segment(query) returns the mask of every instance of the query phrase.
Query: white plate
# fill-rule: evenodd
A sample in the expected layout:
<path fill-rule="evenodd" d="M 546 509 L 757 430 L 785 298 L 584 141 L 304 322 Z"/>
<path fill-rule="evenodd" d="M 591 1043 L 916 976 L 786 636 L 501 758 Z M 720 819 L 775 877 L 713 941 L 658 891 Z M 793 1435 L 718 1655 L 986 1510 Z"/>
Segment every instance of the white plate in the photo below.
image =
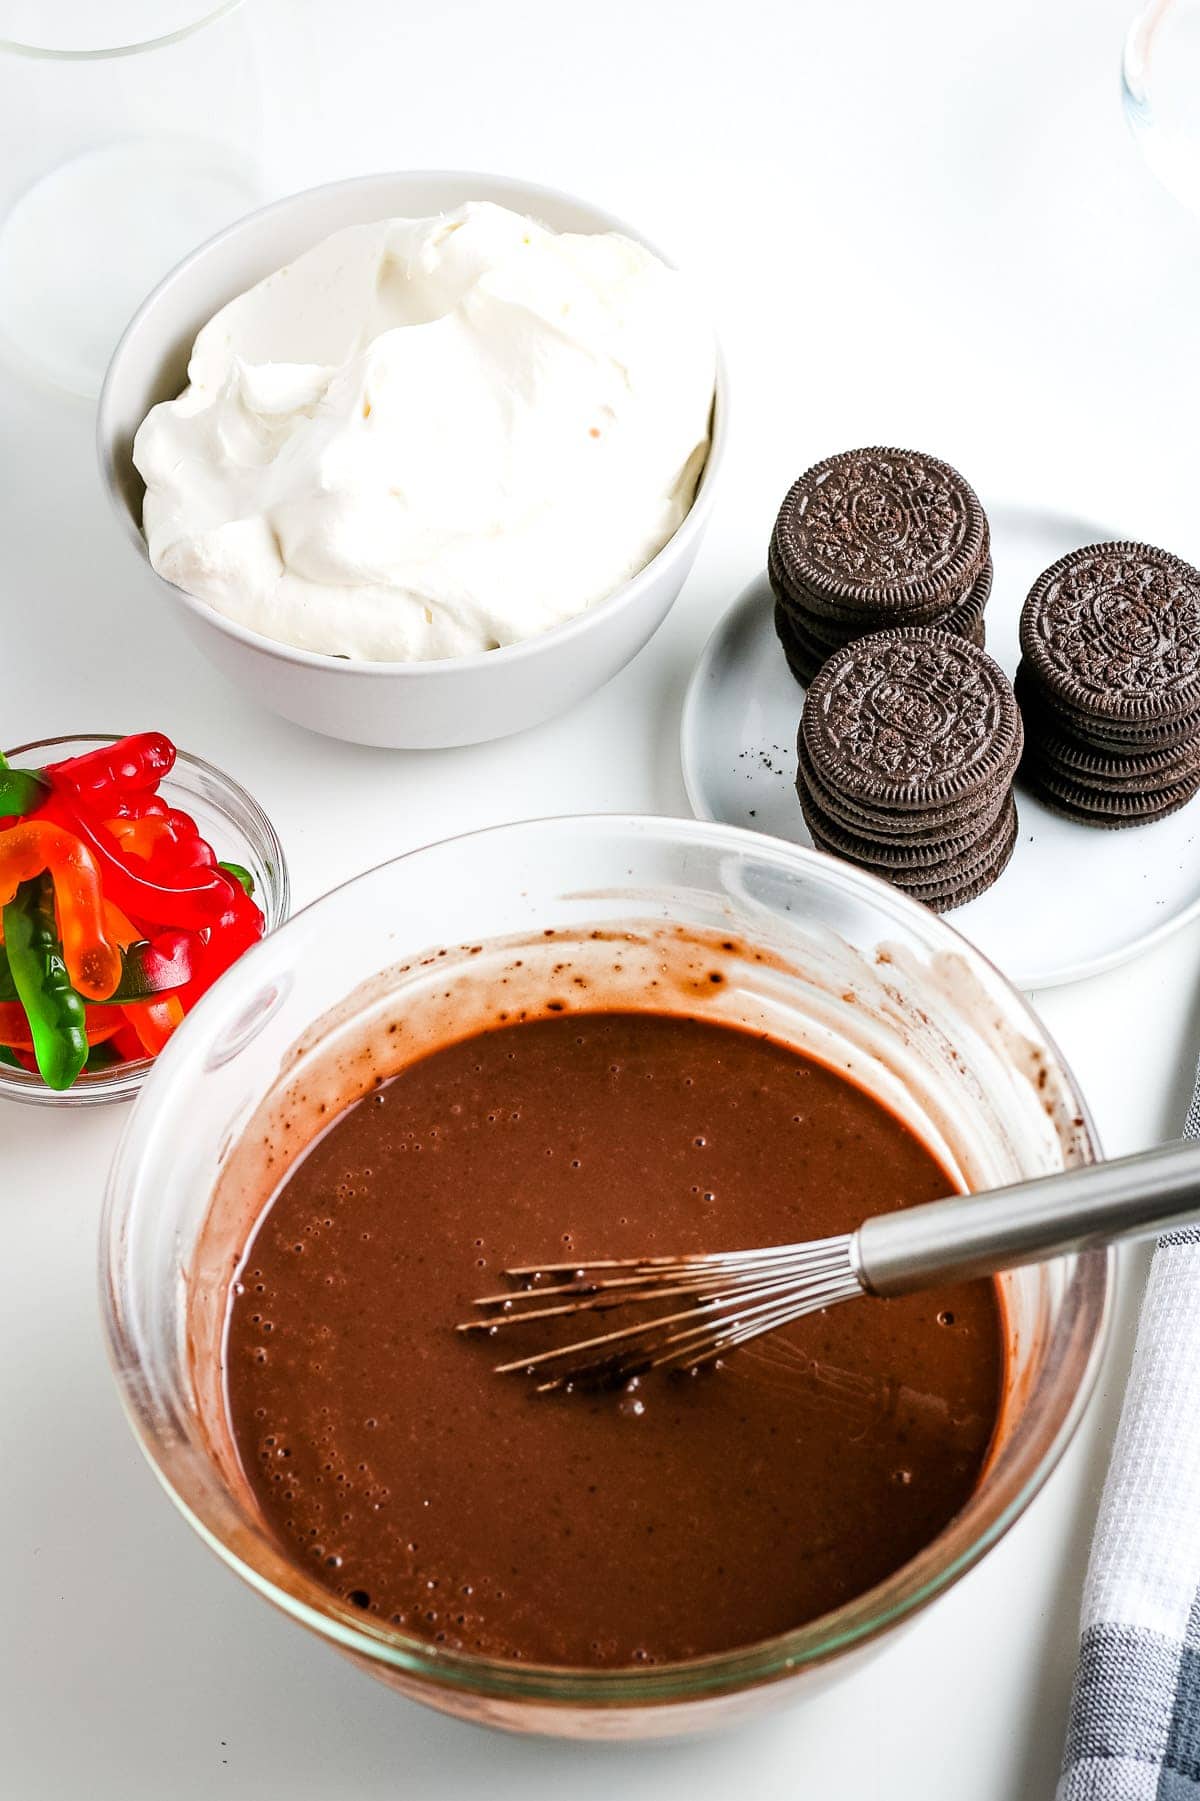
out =
<path fill-rule="evenodd" d="M 1079 979 L 1125 961 L 1200 913 L 1200 796 L 1176 814 L 1152 825 L 1110 832 L 1058 818 L 1018 787 L 1020 826 L 1017 846 L 1006 872 L 988 892 L 947 917 L 1019 987 L 1030 991 Z M 804 844 L 810 843 L 795 791 L 795 741 L 803 693 L 790 675 L 774 632 L 772 596 L 764 573 L 752 582 L 721 619 L 698 661 L 686 695 L 681 734 L 682 773 L 693 810 L 699 818 L 736 824 Z M 1013 507 L 990 513 L 996 579 L 987 611 L 988 648 L 1011 677 L 1018 659 L 1017 631 L 1021 604 L 1036 574 L 1072 547 L 1122 534 L 1047 511 Z"/>

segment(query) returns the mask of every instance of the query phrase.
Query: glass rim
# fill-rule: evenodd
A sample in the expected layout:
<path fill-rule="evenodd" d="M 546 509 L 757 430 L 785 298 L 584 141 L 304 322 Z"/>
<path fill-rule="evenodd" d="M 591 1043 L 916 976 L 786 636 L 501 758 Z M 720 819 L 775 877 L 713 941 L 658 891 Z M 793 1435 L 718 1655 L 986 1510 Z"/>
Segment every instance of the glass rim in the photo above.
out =
<path fill-rule="evenodd" d="M 183 1516 L 228 1567 L 286 1614 L 365 1663 L 424 1684 L 492 1698 L 592 1707 L 651 1706 L 738 1692 L 775 1681 L 865 1644 L 933 1601 L 994 1546 L 1037 1494 L 1066 1451 L 1090 1399 L 1108 1334 L 1113 1252 L 1096 1249 L 1066 1258 L 1065 1324 L 1059 1327 L 1071 1366 L 1071 1385 L 1046 1442 L 1031 1453 L 1033 1467 L 999 1500 L 989 1496 L 987 1471 L 963 1510 L 915 1557 L 872 1589 L 813 1621 L 753 1645 L 659 1665 L 600 1669 L 527 1663 L 444 1649 L 390 1626 L 365 1621 L 272 1546 L 258 1521 L 267 1556 L 256 1561 L 200 1516 L 176 1488 L 168 1456 L 182 1429 L 171 1411 L 150 1396 L 123 1303 L 123 1263 L 140 1133 L 150 1122 L 134 1111 L 110 1170 L 100 1229 L 100 1282 L 108 1354 L 126 1417 L 156 1476 Z M 977 948 L 951 925 L 884 881 L 800 845 L 735 826 L 653 815 L 593 814 L 556 816 L 483 827 L 410 850 L 351 878 L 312 902 L 272 935 L 273 949 L 302 934 L 309 914 L 331 905 L 356 886 L 449 845 L 538 832 L 625 832 L 765 855 L 860 899 L 865 897 L 915 931 L 924 943 L 948 941 L 1006 1002 L 1048 1052 L 1078 1117 L 1089 1156 L 1100 1155 L 1095 1126 L 1071 1069 L 1027 1000 Z M 246 1519 L 213 1465 L 205 1473 Z M 253 947 L 240 966 L 244 980 L 266 947 Z M 278 1581 L 259 1563 L 272 1562 L 290 1581 Z"/>
<path fill-rule="evenodd" d="M 1173 4 L 1173 0 L 1145 0 L 1128 27 L 1123 45 L 1121 71 L 1123 87 L 1127 101 L 1139 108 L 1146 104 L 1156 35 Z"/>
<path fill-rule="evenodd" d="M 0 51 L 46 62 L 82 63 L 118 59 L 166 48 L 184 41 L 214 23 L 238 10 L 247 0 L 219 0 L 193 19 L 168 32 L 140 40 L 83 48 L 68 48 L 39 43 L 32 40 L 0 35 Z"/>
<path fill-rule="evenodd" d="M 225 771 L 198 756 L 176 747 L 176 763 L 206 778 L 243 809 L 251 824 L 268 880 L 260 900 L 268 934 L 280 928 L 289 918 L 291 897 L 290 875 L 283 847 L 273 823 L 253 795 Z M 108 1069 L 82 1072 L 68 1090 L 53 1091 L 34 1072 L 0 1065 L 0 1097 L 52 1106 L 78 1105 L 86 1102 L 121 1101 L 133 1098 L 157 1059 L 146 1057 L 127 1060 Z M 73 745 L 116 743 L 127 733 L 66 733 L 21 744 L 3 752 L 9 759 Z"/>

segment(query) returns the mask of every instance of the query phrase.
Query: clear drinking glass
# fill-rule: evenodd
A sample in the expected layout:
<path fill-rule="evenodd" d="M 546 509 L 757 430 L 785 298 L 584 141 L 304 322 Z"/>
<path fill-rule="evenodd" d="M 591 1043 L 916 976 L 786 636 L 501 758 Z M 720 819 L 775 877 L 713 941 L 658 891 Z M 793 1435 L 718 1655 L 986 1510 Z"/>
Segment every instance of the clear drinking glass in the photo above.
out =
<path fill-rule="evenodd" d="M 303 102 L 310 72 L 301 19 L 281 0 L 0 0 L 0 117 L 4 123 L 4 153 L 0 163 L 0 337 L 11 354 L 57 386 L 88 397 L 97 394 L 112 348 L 139 301 L 175 262 L 230 221 L 280 191 L 282 157 L 291 118 Z"/>
<path fill-rule="evenodd" d="M 1086 1405 L 1103 1336 L 1108 1259 L 1094 1252 L 1011 1274 L 1002 1281 L 1010 1360 L 997 1435 L 978 1491 L 942 1534 L 903 1569 L 833 1613 L 767 1643 L 680 1663 L 601 1670 L 537 1667 L 448 1650 L 366 1617 L 290 1561 L 263 1522 L 242 1476 L 221 1400 L 223 1323 L 234 1256 L 287 1163 L 302 1148 L 315 1102 L 325 1118 L 424 1048 L 469 1033 L 476 1007 L 494 1024 L 496 1002 L 569 994 L 559 1006 L 653 1007 L 666 991 L 674 1008 L 768 1032 L 852 1073 L 911 1123 L 965 1185 L 976 1189 L 1090 1160 L 1097 1151 L 1072 1075 L 1023 998 L 950 926 L 884 883 L 822 855 L 728 827 L 666 819 L 602 817 L 519 823 L 432 846 L 370 872 L 318 901 L 242 959 L 191 1014 L 150 1073 L 112 1166 L 100 1255 L 110 1352 L 130 1421 L 170 1495 L 205 1541 L 259 1593 L 401 1692 L 480 1723 L 578 1738 L 665 1736 L 725 1722 L 837 1676 L 860 1653 L 956 1581 L 1020 1515 L 1057 1461 Z M 591 999 L 560 974 L 587 965 L 594 971 Z M 692 979 L 675 984 L 667 972 L 691 955 Z M 725 983 L 706 979 L 717 956 Z"/>
<path fill-rule="evenodd" d="M 1122 95 L 1129 123 L 1148 163 L 1160 182 L 1191 210 L 1200 212 L 1200 0 L 1148 0 L 1132 23 L 1125 42 L 1122 69 Z"/>

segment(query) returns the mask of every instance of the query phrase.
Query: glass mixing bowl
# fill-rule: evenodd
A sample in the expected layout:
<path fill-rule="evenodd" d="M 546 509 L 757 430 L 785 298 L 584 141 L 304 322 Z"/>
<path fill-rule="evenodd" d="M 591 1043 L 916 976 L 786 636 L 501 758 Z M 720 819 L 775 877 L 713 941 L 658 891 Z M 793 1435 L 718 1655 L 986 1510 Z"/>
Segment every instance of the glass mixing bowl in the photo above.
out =
<path fill-rule="evenodd" d="M 317 902 L 247 955 L 195 1009 L 150 1073 L 127 1126 L 110 1178 L 102 1236 L 102 1278 L 111 1356 L 131 1423 L 168 1493 L 220 1557 L 277 1606 L 404 1693 L 477 1722 L 573 1737 L 663 1736 L 714 1725 L 838 1675 L 862 1650 L 956 1582 L 1022 1512 L 1056 1463 L 1085 1407 L 1103 1335 L 1109 1263 L 1101 1252 L 1065 1259 L 1003 1279 L 1010 1362 L 996 1438 L 977 1492 L 944 1532 L 907 1566 L 833 1613 L 767 1643 L 682 1663 L 599 1670 L 535 1667 L 446 1650 L 371 1620 L 325 1590 L 283 1554 L 250 1501 L 222 1412 L 220 1362 L 226 1291 L 235 1253 L 290 1156 L 298 1118 L 321 1101 L 326 1117 L 429 1046 L 471 1033 L 506 978 L 505 1005 L 549 1006 L 565 961 L 588 981 L 553 1006 L 660 1006 L 764 1029 L 856 1077 L 909 1121 L 966 1187 L 993 1185 L 1094 1158 L 1096 1143 L 1073 1078 L 1024 999 L 951 927 L 886 885 L 828 857 L 730 827 L 653 818 L 590 817 L 517 824 L 438 844 L 373 870 Z M 717 956 L 726 980 L 706 979 Z"/>
<path fill-rule="evenodd" d="M 189 814 L 220 858 L 241 863 L 254 878 L 256 900 L 264 914 L 267 933 L 285 921 L 290 907 L 290 883 L 283 849 L 271 821 L 249 793 L 219 768 L 179 750 L 171 773 L 159 784 L 159 794 L 171 805 Z M 148 1057 L 127 1060 L 102 1069 L 82 1072 L 69 1089 L 59 1091 L 49 1088 L 37 1074 L 0 1064 L 0 1097 L 46 1106 L 76 1106 L 128 1100 L 136 1093 L 154 1060 Z M 57 737 L 23 744 L 6 753 L 8 762 L 16 768 L 37 768 L 89 752 L 104 744 L 118 742 L 114 734 Z"/>

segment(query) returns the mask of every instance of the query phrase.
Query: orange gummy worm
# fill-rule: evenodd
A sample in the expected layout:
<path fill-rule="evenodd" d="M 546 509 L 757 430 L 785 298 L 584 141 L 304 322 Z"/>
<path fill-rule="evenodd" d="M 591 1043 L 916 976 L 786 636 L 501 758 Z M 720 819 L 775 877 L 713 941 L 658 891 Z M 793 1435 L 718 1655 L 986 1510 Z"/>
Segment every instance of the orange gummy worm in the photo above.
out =
<path fill-rule="evenodd" d="M 102 903 L 104 921 L 108 936 L 120 947 L 125 948 L 141 939 L 145 935 L 111 902 L 105 898 Z"/>
<path fill-rule="evenodd" d="M 104 923 L 99 870 L 93 856 L 81 841 L 63 828 L 48 821 L 32 819 L 0 831 L 0 907 L 12 900 L 20 883 L 48 871 L 53 882 L 65 962 L 73 987 L 88 1000 L 104 1001 L 116 990 L 121 976 L 121 953 L 109 936 Z"/>
<path fill-rule="evenodd" d="M 183 1006 L 176 995 L 168 995 L 157 999 L 139 1003 L 126 1003 L 122 1009 L 126 1018 L 133 1027 L 144 1049 L 149 1056 L 157 1056 L 184 1017 Z"/>
<path fill-rule="evenodd" d="M 170 835 L 172 828 L 164 818 L 154 816 L 135 819 L 118 818 L 105 821 L 106 828 L 117 840 L 124 852 L 145 859 L 149 858 L 158 842 L 165 836 Z"/>

